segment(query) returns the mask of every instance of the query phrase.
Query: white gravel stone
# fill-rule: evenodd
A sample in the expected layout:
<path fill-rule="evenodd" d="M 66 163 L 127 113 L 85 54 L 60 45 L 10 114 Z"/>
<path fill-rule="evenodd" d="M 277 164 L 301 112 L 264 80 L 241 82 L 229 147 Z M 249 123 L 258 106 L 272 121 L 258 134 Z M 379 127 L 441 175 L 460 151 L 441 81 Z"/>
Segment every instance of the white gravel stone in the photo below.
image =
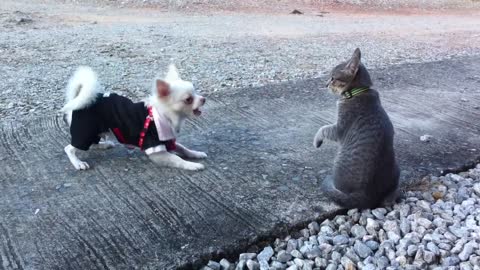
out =
<path fill-rule="evenodd" d="M 418 218 L 416 221 L 417 224 L 422 227 L 426 229 L 429 229 L 431 226 L 432 222 L 429 220 L 425 218 Z"/>
<path fill-rule="evenodd" d="M 293 250 L 297 249 L 298 245 L 298 241 L 295 239 L 291 239 L 287 241 L 287 247 L 286 251 L 289 252 L 293 251 Z"/>
<path fill-rule="evenodd" d="M 326 269 L 327 270 L 335 270 L 339 269 L 336 267 L 338 267 L 336 263 L 332 263 L 328 265 Z"/>
<path fill-rule="evenodd" d="M 462 250 L 458 256 L 460 260 L 465 261 L 467 261 L 468 260 L 470 256 L 474 251 L 477 247 L 478 246 L 475 242 L 471 241 L 467 243 L 466 243 Z"/>
<path fill-rule="evenodd" d="M 220 260 L 219 264 L 220 264 L 222 270 L 233 270 L 235 269 L 235 265 L 229 262 L 228 260 L 224 258 L 225 259 Z"/>
<path fill-rule="evenodd" d="M 291 265 L 291 266 L 286 269 L 288 270 L 299 270 L 299 268 L 295 265 Z"/>
<path fill-rule="evenodd" d="M 314 235 L 318 233 L 320 229 L 320 227 L 318 223 L 316 222 L 311 222 L 308 226 L 309 231 L 311 235 Z"/>
<path fill-rule="evenodd" d="M 207 265 L 209 267 L 214 270 L 219 270 L 221 269 L 221 265 L 217 262 L 213 261 L 209 261 Z"/>
<path fill-rule="evenodd" d="M 318 257 L 316 258 L 315 259 L 315 266 L 319 268 L 326 268 L 328 264 L 328 261 L 327 260 L 323 258 Z"/>
<path fill-rule="evenodd" d="M 239 260 L 235 268 L 235 270 L 242 270 L 246 269 L 246 261 L 244 260 Z"/>
<path fill-rule="evenodd" d="M 365 227 L 367 232 L 371 235 L 376 235 L 378 230 L 380 227 L 379 223 L 375 220 L 371 218 L 367 218 L 366 222 L 366 226 Z"/>
<path fill-rule="evenodd" d="M 456 256 L 450 256 L 452 257 L 447 257 L 442 259 L 442 265 L 446 267 L 455 266 L 459 264 L 460 263 L 460 259 Z"/>
<path fill-rule="evenodd" d="M 372 255 L 373 255 L 373 251 L 366 245 L 360 241 L 358 240 L 356 240 L 354 245 L 354 249 L 356 253 L 360 258 L 364 259 Z"/>
<path fill-rule="evenodd" d="M 480 183 L 476 183 L 473 185 L 473 189 L 477 196 L 480 196 Z"/>
<path fill-rule="evenodd" d="M 347 257 L 346 258 L 345 256 L 341 258 L 341 262 L 342 266 L 346 269 L 356 269 L 356 267 L 352 260 Z"/>
<path fill-rule="evenodd" d="M 309 259 L 315 259 L 317 257 L 321 256 L 322 252 L 322 251 L 319 247 L 315 246 L 312 247 L 312 248 L 306 251 L 305 256 Z M 325 245 L 327 244 L 323 244 L 321 245 Z M 330 249 L 331 251 L 331 248 Z"/>
<path fill-rule="evenodd" d="M 385 218 L 385 213 L 386 215 L 387 211 L 385 208 L 376 208 L 378 209 L 374 209 L 371 211 L 372 213 L 377 219 L 382 220 Z"/>
<path fill-rule="evenodd" d="M 273 256 L 274 252 L 273 248 L 269 246 L 266 246 L 257 256 L 257 260 L 259 261 L 263 261 L 268 262 L 272 256 Z"/>
<path fill-rule="evenodd" d="M 294 257 L 296 258 L 303 259 L 303 256 L 301 252 L 297 250 L 293 250 L 290 254 Z"/>
<path fill-rule="evenodd" d="M 246 264 L 248 269 L 251 270 L 260 270 L 260 264 L 256 261 L 254 261 L 250 259 L 251 260 L 248 260 Z"/>
<path fill-rule="evenodd" d="M 336 262 L 339 262 L 342 256 L 342 254 L 337 251 L 333 251 L 331 255 L 331 259 Z"/>
<path fill-rule="evenodd" d="M 276 261 L 275 261 L 271 263 L 271 266 L 272 270 L 284 270 L 286 269 L 286 265 L 280 262 Z"/>
<path fill-rule="evenodd" d="M 257 254 L 255 253 L 243 253 L 239 255 L 239 260 L 243 260 L 245 261 L 250 260 L 256 258 Z"/>
<path fill-rule="evenodd" d="M 349 242 L 349 238 L 347 236 L 343 235 L 339 235 L 335 236 L 332 240 L 334 245 L 339 245 L 348 244 Z"/>
<path fill-rule="evenodd" d="M 432 242 L 429 242 L 426 247 L 426 249 L 434 253 L 435 255 L 436 256 L 440 255 L 440 251 L 438 247 Z"/>
<path fill-rule="evenodd" d="M 408 245 L 407 251 L 407 255 L 411 257 L 415 256 L 416 253 L 418 249 L 417 245 L 410 245 L 409 247 Z"/>
<path fill-rule="evenodd" d="M 283 250 L 279 251 L 276 257 L 279 262 L 284 263 L 285 263 L 291 260 L 292 256 L 292 255 Z"/>
<path fill-rule="evenodd" d="M 357 224 L 353 226 L 351 230 L 351 234 L 356 238 L 361 238 L 367 234 L 367 232 L 365 228 Z"/>
<path fill-rule="evenodd" d="M 463 262 L 461 263 L 460 264 L 460 270 L 471 270 L 473 269 L 471 264 L 468 262 Z M 478 269 L 478 267 L 480 266 L 476 265 Z"/>
<path fill-rule="evenodd" d="M 424 142 L 429 142 L 433 137 L 433 136 L 426 134 L 427 135 L 422 135 L 420 138 L 421 141 Z"/>

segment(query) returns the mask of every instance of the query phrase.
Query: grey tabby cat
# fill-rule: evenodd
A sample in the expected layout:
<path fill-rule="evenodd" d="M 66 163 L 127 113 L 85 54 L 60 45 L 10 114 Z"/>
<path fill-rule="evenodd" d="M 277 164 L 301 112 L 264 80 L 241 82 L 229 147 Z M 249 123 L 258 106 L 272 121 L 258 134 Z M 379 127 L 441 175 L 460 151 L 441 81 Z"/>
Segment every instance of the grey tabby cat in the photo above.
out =
<path fill-rule="evenodd" d="M 380 101 L 378 92 L 370 88 L 372 84 L 368 71 L 362 63 L 360 50 L 357 48 L 349 61 L 340 64 L 333 69 L 327 85 L 334 93 L 342 96 L 337 103 L 338 109 L 338 116 L 337 123 L 321 127 L 314 138 L 314 147 L 320 147 L 324 139 L 338 142 L 339 150 L 334 162 L 333 175 L 325 179 L 322 184 L 322 190 L 328 197 L 341 206 L 347 208 L 373 208 L 379 206 L 385 199 L 392 201 L 396 199 L 400 172 L 396 162 L 393 144 L 394 132 L 393 126 Z"/>

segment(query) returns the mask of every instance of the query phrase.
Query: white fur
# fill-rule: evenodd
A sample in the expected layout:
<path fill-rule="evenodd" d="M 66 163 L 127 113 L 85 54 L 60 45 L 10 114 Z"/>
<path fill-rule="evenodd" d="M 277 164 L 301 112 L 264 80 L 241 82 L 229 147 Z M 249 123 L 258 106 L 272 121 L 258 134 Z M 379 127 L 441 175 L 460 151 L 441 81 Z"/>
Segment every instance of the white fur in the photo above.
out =
<path fill-rule="evenodd" d="M 85 170 L 90 168 L 88 164 L 88 163 L 81 161 L 76 155 L 76 151 L 77 149 L 71 145 L 69 145 L 64 148 L 64 149 L 70 161 L 75 168 L 75 169 L 80 170 Z"/>
<path fill-rule="evenodd" d="M 205 168 L 203 164 L 183 160 L 182 158 L 174 154 L 167 152 L 160 152 L 155 154 L 149 155 L 150 160 L 159 165 L 164 166 L 179 168 L 187 170 L 197 171 L 198 170 L 202 170 Z"/>
<path fill-rule="evenodd" d="M 81 66 L 76 71 L 72 77 L 69 81 L 66 92 L 66 103 L 62 109 L 63 112 L 68 113 L 72 111 L 81 109 L 86 107 L 94 101 L 96 96 L 99 92 L 98 82 L 96 73 L 89 67 Z"/>
<path fill-rule="evenodd" d="M 169 81 L 171 82 L 181 80 L 178 70 L 175 65 L 171 64 L 170 64 L 168 68 L 168 71 L 165 77 L 165 81 Z"/>
<path fill-rule="evenodd" d="M 205 100 L 202 96 L 196 94 L 192 83 L 181 79 L 177 69 L 174 65 L 170 65 L 167 74 L 163 79 L 157 78 L 153 81 L 152 95 L 146 101 L 147 106 L 154 106 L 157 111 L 164 114 L 171 122 L 174 128 L 175 132 L 179 132 L 182 124 L 185 119 L 193 116 L 193 110 L 198 109 L 202 106 Z M 201 170 L 205 168 L 203 164 L 186 161 L 177 156 L 167 152 L 149 154 L 149 158 L 158 165 L 182 168 L 188 170 Z M 180 155 L 186 158 L 190 158 L 199 159 L 208 157 L 205 153 L 191 150 L 176 142 L 176 152 Z M 156 80 L 162 80 L 168 84 L 170 88 L 170 95 L 162 98 L 158 97 L 156 86 Z M 183 101 L 188 96 L 193 96 L 193 103 L 187 106 Z"/>
<path fill-rule="evenodd" d="M 104 136 L 103 135 L 98 144 L 95 144 L 91 146 L 94 149 L 99 149 L 103 150 L 112 148 L 116 145 L 115 144 L 113 141 L 109 141 L 107 135 Z"/>
<path fill-rule="evenodd" d="M 187 148 L 179 143 L 176 143 L 176 152 L 180 155 L 186 158 L 199 159 L 207 158 L 207 154 L 203 152 L 191 150 Z"/>
<path fill-rule="evenodd" d="M 174 65 L 170 65 L 165 78 L 161 79 L 155 79 L 152 94 L 144 103 L 148 106 L 154 106 L 157 111 L 164 114 L 172 124 L 177 134 L 180 130 L 180 126 L 187 117 L 192 117 L 195 113 L 205 102 L 205 98 L 196 94 L 192 83 L 181 79 L 177 69 Z M 69 126 L 71 123 L 72 115 L 72 111 L 84 108 L 91 104 L 99 92 L 97 77 L 91 68 L 87 67 L 79 67 L 70 80 L 67 89 L 67 104 L 63 107 L 62 111 L 66 113 Z M 153 162 L 161 166 L 166 166 L 180 168 L 188 170 L 201 170 L 205 168 L 203 164 L 187 161 L 174 154 L 165 151 L 153 153 L 148 155 Z M 65 151 L 70 161 L 77 170 L 85 170 L 89 168 L 88 164 L 80 160 L 76 155 L 76 148 L 71 145 L 65 146 Z M 191 150 L 176 142 L 176 151 L 181 157 L 198 159 L 208 157 L 205 153 Z M 170 88 L 170 94 L 165 97 L 158 97 L 156 89 L 156 80 L 161 80 L 167 83 Z M 108 149 L 115 145 L 104 138 L 95 148 L 100 149 Z M 193 100 L 192 104 L 185 104 L 185 99 L 191 96 Z"/>

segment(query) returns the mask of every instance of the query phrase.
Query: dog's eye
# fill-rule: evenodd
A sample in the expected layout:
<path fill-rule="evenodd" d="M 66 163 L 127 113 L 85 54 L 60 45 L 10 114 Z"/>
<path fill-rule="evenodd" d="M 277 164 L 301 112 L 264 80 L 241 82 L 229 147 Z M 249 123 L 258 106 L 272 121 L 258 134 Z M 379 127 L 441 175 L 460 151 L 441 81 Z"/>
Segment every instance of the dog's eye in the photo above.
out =
<path fill-rule="evenodd" d="M 193 97 L 192 96 L 188 97 L 186 100 L 185 98 L 185 103 L 188 104 L 192 104 L 193 102 Z"/>

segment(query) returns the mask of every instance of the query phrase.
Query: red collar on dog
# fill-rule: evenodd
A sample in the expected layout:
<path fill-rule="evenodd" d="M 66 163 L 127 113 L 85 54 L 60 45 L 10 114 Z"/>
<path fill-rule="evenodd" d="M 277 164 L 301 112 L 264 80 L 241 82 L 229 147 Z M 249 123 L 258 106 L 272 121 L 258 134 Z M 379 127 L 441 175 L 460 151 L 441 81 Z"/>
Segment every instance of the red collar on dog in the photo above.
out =
<path fill-rule="evenodd" d="M 138 145 L 142 151 L 143 149 L 143 145 L 145 136 L 151 121 L 153 120 L 153 117 L 152 108 L 150 105 L 148 108 L 147 106 L 148 114 L 144 122 L 144 125 L 142 130 L 140 134 Z"/>

